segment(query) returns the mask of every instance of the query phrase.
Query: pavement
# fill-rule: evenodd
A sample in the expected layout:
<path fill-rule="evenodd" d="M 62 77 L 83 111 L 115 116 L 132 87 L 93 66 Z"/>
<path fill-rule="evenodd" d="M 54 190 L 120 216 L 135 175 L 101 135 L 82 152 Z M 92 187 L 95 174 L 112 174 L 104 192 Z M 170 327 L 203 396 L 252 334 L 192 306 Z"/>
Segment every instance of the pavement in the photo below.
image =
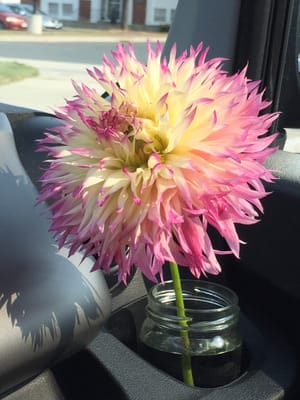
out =
<path fill-rule="evenodd" d="M 12 105 L 24 107 L 46 112 L 51 113 L 60 106 L 65 104 L 65 99 L 71 99 L 75 93 L 71 80 L 95 86 L 95 81 L 87 74 L 86 69 L 94 66 L 93 65 L 65 62 L 44 61 L 40 60 L 26 59 L 15 60 L 36 67 L 39 71 L 39 75 L 33 78 L 29 78 L 22 81 L 11 83 L 4 85 L 0 85 L 0 102 Z M 63 32 L 58 32 L 44 33 L 41 35 L 35 35 L 28 32 L 1 32 L 0 41 L 30 41 L 53 42 L 61 40 L 62 36 L 64 41 L 68 41 L 109 42 L 113 41 L 132 42 L 146 42 L 147 39 L 163 41 L 166 37 L 166 33 L 129 30 L 123 31 L 119 29 L 106 27 L 106 29 L 72 28 L 72 27 Z M 287 139 L 285 150 L 300 153 L 300 129 L 287 129 Z M 8 59 L 0 57 L 0 61 Z"/>
<path fill-rule="evenodd" d="M 29 108 L 51 113 L 57 108 L 65 103 L 65 99 L 69 99 L 74 96 L 75 91 L 72 85 L 72 80 L 95 86 L 95 83 L 85 70 L 89 67 L 93 67 L 86 64 L 44 61 L 29 59 L 13 59 L 16 61 L 35 67 L 40 71 L 38 77 L 29 78 L 24 80 L 3 85 L 0 86 L 0 98 L 2 103 Z M 8 60 L 0 57 L 0 61 Z"/>

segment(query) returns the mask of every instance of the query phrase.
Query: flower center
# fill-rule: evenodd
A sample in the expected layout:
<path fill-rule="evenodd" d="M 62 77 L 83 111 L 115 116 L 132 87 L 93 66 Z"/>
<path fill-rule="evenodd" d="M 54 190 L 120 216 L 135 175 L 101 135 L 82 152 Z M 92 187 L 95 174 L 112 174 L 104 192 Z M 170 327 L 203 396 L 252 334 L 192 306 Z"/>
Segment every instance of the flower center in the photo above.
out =
<path fill-rule="evenodd" d="M 144 169 L 149 168 L 151 169 L 159 163 L 161 164 L 165 159 L 164 152 L 168 145 L 168 143 L 165 134 L 158 128 L 156 121 L 138 118 L 138 123 L 133 125 L 129 125 L 123 132 L 127 137 L 130 148 L 129 152 L 125 151 L 126 157 L 125 165 L 129 172 L 133 172 L 140 168 Z M 120 143 L 121 147 L 122 143 Z"/>

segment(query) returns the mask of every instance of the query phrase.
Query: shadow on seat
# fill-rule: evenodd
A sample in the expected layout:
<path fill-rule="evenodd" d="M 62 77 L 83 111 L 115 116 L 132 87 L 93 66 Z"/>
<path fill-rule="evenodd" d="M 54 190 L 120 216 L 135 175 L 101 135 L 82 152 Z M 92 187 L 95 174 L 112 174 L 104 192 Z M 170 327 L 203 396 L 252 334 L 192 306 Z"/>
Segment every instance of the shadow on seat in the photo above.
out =
<path fill-rule="evenodd" d="M 59 251 L 48 230 L 49 226 L 46 205 L 35 206 L 37 191 L 22 166 L 16 150 L 13 133 L 7 117 L 0 112 L 0 185 L 1 189 L 0 202 L 0 366 L 0 394 L 38 374 L 50 365 L 84 347 L 96 336 L 111 311 L 111 298 L 102 271 L 90 272 L 93 264 L 92 260 L 86 258 L 82 263 L 80 253 L 68 258 L 68 251 L 65 247 Z"/>

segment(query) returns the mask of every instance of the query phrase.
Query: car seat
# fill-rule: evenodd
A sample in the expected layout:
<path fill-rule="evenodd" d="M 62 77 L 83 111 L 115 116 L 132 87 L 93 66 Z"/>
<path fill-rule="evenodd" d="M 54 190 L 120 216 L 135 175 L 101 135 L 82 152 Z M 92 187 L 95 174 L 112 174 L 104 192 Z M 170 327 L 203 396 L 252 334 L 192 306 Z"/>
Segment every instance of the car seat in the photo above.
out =
<path fill-rule="evenodd" d="M 9 121 L 5 113 L 0 113 L 0 279 L 0 397 L 15 390 L 16 387 L 41 374 L 51 365 L 86 346 L 97 334 L 111 312 L 111 296 L 102 272 L 98 271 L 90 272 L 93 264 L 91 259 L 82 260 L 82 256 L 78 253 L 68 258 L 68 249 L 64 248 L 59 250 L 49 232 L 49 215 L 45 204 L 36 205 L 37 191 L 22 165 L 17 152 L 13 132 Z"/>

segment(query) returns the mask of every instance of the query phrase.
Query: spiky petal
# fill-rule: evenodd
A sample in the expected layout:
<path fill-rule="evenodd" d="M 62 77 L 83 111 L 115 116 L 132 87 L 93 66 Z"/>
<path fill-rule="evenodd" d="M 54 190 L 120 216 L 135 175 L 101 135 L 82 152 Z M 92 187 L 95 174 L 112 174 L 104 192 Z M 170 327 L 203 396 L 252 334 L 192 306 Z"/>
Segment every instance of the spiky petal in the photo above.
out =
<path fill-rule="evenodd" d="M 222 67 L 222 59 L 206 60 L 207 49 L 202 50 L 202 44 L 176 58 L 176 46 L 172 49 L 169 61 L 161 60 L 162 47 L 159 42 L 153 49 L 148 42 L 148 57 L 146 66 L 136 58 L 133 47 L 119 44 L 113 54 L 113 62 L 104 56 L 102 68 L 88 72 L 100 86 L 98 90 L 73 82 L 77 95 L 56 113 L 64 122 L 57 129 L 57 135 L 49 134 L 40 142 L 40 149 L 49 153 L 51 163 L 42 178 L 43 189 L 38 200 L 52 199 L 52 228 L 60 245 L 69 244 L 71 253 L 79 249 L 84 250 L 85 256 L 96 255 L 94 269 L 101 268 L 108 271 L 112 262 L 119 264 L 119 279 L 125 281 L 133 266 L 140 269 L 150 279 L 162 278 L 162 267 L 167 260 L 189 268 L 197 278 L 204 273 L 218 274 L 221 269 L 216 257 L 219 252 L 214 249 L 207 231 L 209 225 L 213 226 L 227 242 L 230 251 L 238 257 L 240 241 L 234 225 L 255 223 L 258 219 L 258 210 L 262 211 L 261 200 L 266 194 L 262 181 L 273 181 L 272 173 L 264 167 L 264 161 L 276 149 L 268 147 L 275 137 L 265 135 L 278 114 L 260 113 L 270 104 L 263 100 L 258 83 L 247 79 L 245 70 L 230 77 Z M 109 100 L 102 98 L 103 89 L 109 94 Z"/>

